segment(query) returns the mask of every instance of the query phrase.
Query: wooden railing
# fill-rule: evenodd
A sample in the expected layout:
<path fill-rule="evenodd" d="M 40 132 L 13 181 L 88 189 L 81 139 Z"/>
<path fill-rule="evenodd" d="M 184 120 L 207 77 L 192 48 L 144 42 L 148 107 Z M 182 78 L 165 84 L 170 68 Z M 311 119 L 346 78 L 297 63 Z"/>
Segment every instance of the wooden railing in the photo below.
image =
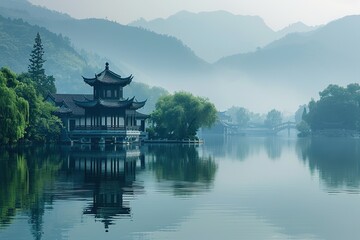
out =
<path fill-rule="evenodd" d="M 138 126 L 119 127 L 105 126 L 77 126 L 72 130 L 80 130 L 84 131 L 97 130 L 140 130 L 140 127 Z"/>

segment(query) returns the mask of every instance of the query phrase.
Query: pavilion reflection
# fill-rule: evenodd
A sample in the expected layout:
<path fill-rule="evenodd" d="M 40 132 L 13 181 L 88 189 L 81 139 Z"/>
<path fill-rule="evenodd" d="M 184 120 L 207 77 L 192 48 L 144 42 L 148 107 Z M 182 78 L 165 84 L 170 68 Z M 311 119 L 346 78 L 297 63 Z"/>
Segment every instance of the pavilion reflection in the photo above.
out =
<path fill-rule="evenodd" d="M 131 196 L 143 192 L 143 187 L 134 184 L 137 172 L 145 169 L 145 159 L 139 146 L 126 146 L 122 147 L 116 146 L 104 146 L 78 145 L 67 150 L 67 163 L 65 168 L 67 176 L 74 176 L 77 180 L 82 182 L 80 194 L 84 193 L 87 195 L 91 194 L 92 202 L 82 211 L 86 215 L 92 215 L 104 224 L 106 232 L 110 225 L 114 224 L 114 220 L 123 217 L 130 217 L 131 210 L 129 206 L 129 200 L 124 200 L 124 196 Z"/>

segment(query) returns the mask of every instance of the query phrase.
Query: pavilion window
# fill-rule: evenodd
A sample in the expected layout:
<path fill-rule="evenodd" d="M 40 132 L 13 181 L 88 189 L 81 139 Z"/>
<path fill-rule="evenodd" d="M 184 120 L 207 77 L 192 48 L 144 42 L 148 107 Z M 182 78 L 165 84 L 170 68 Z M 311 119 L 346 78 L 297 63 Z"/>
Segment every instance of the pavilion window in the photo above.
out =
<path fill-rule="evenodd" d="M 124 125 L 124 118 L 122 117 L 120 117 L 118 118 L 119 122 L 118 123 L 119 127 L 123 127 Z"/>
<path fill-rule="evenodd" d="M 106 120 L 105 116 L 102 116 L 101 119 L 101 124 L 99 125 L 104 126 L 106 125 Z"/>
<path fill-rule="evenodd" d="M 106 90 L 106 96 L 107 98 L 111 98 L 111 90 Z"/>
<path fill-rule="evenodd" d="M 80 126 L 85 126 L 85 118 L 82 118 L 81 116 L 80 121 Z"/>
<path fill-rule="evenodd" d="M 109 127 L 112 126 L 112 117 L 111 116 L 107 116 L 107 121 L 106 125 Z"/>

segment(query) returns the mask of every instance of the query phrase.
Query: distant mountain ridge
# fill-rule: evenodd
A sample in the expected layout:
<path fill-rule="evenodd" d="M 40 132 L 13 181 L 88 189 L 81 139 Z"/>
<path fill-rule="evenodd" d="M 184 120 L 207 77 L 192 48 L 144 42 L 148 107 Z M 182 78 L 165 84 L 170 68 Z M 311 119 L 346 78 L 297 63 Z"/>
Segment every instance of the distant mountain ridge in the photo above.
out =
<path fill-rule="evenodd" d="M 57 34 L 61 34 L 68 37 L 76 48 L 88 51 L 110 59 L 115 66 L 121 69 L 126 74 L 133 74 L 137 76 L 139 80 L 152 85 L 158 85 L 167 87 L 171 87 L 169 80 L 178 75 L 180 79 L 184 79 L 188 76 L 199 73 L 210 67 L 207 63 L 195 55 L 191 49 L 187 47 L 179 40 L 173 37 L 162 35 L 146 30 L 128 26 L 102 19 L 88 19 L 78 20 L 65 15 L 36 6 L 24 1 L 24 4 L 12 4 L 12 0 L 2 0 L 0 3 L 0 14 L 7 17 L 16 18 L 21 18 L 32 24 L 37 24 L 44 27 Z"/>
<path fill-rule="evenodd" d="M 61 36 L 53 33 L 42 27 L 32 25 L 20 19 L 14 20 L 5 18 L 0 15 L 0 67 L 8 67 L 13 71 L 18 73 L 27 72 L 27 68 L 36 33 L 40 33 L 45 52 L 44 56 L 45 62 L 44 67 L 47 75 L 53 75 L 56 79 L 55 83 L 59 93 L 91 93 L 92 89 L 83 80 L 81 76 L 92 76 L 96 73 L 100 72 L 104 68 L 105 60 L 97 56 L 93 56 L 83 51 L 80 53 L 73 49 L 69 40 Z M 155 107 L 155 103 L 160 96 L 167 93 L 167 91 L 158 87 L 151 87 L 142 83 L 134 82 L 124 91 L 125 97 L 131 97 L 135 96 L 140 100 L 148 100 L 146 105 L 141 111 L 145 113 L 150 113 Z M 114 71 L 119 73 L 119 71 L 115 66 L 111 66 Z"/>
<path fill-rule="evenodd" d="M 304 32 L 314 30 L 316 27 L 309 27 L 302 23 L 293 24 L 280 31 L 276 32 L 266 25 L 263 19 L 257 16 L 251 16 L 235 15 L 225 11 L 220 11 L 193 13 L 186 11 L 181 11 L 165 19 L 160 18 L 148 21 L 144 19 L 140 19 L 129 24 L 131 26 L 141 27 L 159 33 L 173 36 L 183 41 L 188 46 L 194 50 L 197 55 L 209 62 L 214 62 L 223 57 L 239 53 L 244 53 L 254 51 L 258 48 L 264 47 L 271 42 L 284 36 L 289 33 L 296 32 Z"/>
<path fill-rule="evenodd" d="M 223 58 L 216 63 L 217 67 L 247 74 L 253 81 L 264 82 L 281 83 L 298 89 L 312 96 L 317 95 L 316 92 L 323 88 L 330 83 L 345 85 L 352 82 L 358 82 L 360 78 L 360 15 L 354 15 L 345 17 L 334 21 L 314 31 L 306 33 L 296 33 L 290 34 L 280 39 L 253 53 L 239 54 Z"/>
<path fill-rule="evenodd" d="M 92 70 L 85 76 L 91 76 L 103 67 L 103 61 L 98 65 L 98 60 L 105 56 L 112 63 L 110 68 L 123 75 L 134 74 L 136 80 L 163 87 L 169 90 L 185 90 L 201 96 L 207 97 L 216 104 L 219 109 L 224 110 L 232 106 L 242 106 L 258 112 L 265 112 L 274 108 L 295 111 L 298 106 L 318 97 L 318 92 L 331 83 L 345 85 L 351 82 L 358 82 L 360 74 L 360 16 L 346 17 L 314 29 L 301 23 L 296 23 L 276 32 L 267 27 L 259 17 L 244 18 L 265 31 L 256 32 L 257 27 L 244 27 L 242 38 L 248 35 L 255 38 L 251 50 L 241 54 L 231 49 L 231 53 L 212 64 L 207 63 L 195 55 L 191 46 L 168 34 L 160 34 L 137 27 L 126 26 L 105 20 L 99 19 L 76 20 L 66 15 L 43 9 L 44 13 L 34 16 L 37 7 L 27 3 L 24 7 L 8 11 L 10 0 L 1 0 L 0 5 L 0 13 L 12 18 L 22 16 L 30 23 L 45 27 L 71 41 L 77 52 L 92 66 L 96 66 L 96 70 Z M 224 21 L 206 21 L 195 28 L 196 23 L 189 24 L 183 29 L 178 30 L 191 32 L 196 28 L 203 39 L 199 42 L 208 47 L 207 52 L 219 54 L 218 44 L 228 47 L 236 46 L 235 36 L 223 38 L 222 31 L 228 32 L 234 25 L 223 25 L 227 18 L 233 19 L 232 15 L 225 12 L 217 12 L 217 14 L 226 16 Z M 265 36 L 260 38 L 267 41 L 277 34 L 285 36 L 263 45 L 254 44 L 257 36 Z M 187 16 L 191 21 L 194 14 L 183 12 L 177 17 L 183 18 Z M 88 54 L 82 54 L 79 49 L 85 49 Z M 88 58 L 89 52 L 93 53 L 95 57 Z M 71 62 L 72 67 L 82 65 Z M 209 31 L 209 35 L 204 34 L 203 30 Z M 136 94 L 140 100 L 145 99 Z M 26 54 L 25 61 L 29 58 Z M 53 19 L 51 14 L 55 14 Z"/>

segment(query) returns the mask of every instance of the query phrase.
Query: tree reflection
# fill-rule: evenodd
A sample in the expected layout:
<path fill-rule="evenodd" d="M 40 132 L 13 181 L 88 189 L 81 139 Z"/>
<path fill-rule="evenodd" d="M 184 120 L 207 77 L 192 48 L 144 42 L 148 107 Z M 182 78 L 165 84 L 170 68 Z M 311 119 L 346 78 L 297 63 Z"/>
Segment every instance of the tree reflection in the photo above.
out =
<path fill-rule="evenodd" d="M 42 233 L 42 218 L 44 211 L 44 206 L 46 202 L 51 204 L 51 199 L 45 196 L 44 190 L 54 182 L 55 174 L 61 167 L 62 162 L 57 154 L 53 146 L 45 146 L 43 147 L 22 148 L 10 149 L 2 149 L 0 156 L 0 224 L 3 226 L 9 225 L 11 221 L 18 211 L 26 212 L 29 216 L 29 222 L 31 226 L 31 231 L 35 239 L 41 239 Z"/>
<path fill-rule="evenodd" d="M 360 143 L 358 139 L 344 138 L 313 138 L 311 139 L 299 139 L 297 143 L 297 153 L 302 160 L 307 163 L 311 172 L 318 171 L 320 177 L 328 187 L 335 189 L 345 187 L 349 190 L 354 190 L 358 191 L 360 184 Z"/>
<path fill-rule="evenodd" d="M 175 192 L 175 194 L 186 195 L 205 190 L 209 188 L 213 182 L 217 168 L 217 165 L 211 157 L 205 157 L 199 155 L 198 147 L 191 145 L 149 145 L 147 151 L 147 158 L 149 161 L 149 168 L 154 171 L 156 177 L 159 181 L 164 180 L 172 181 Z"/>
<path fill-rule="evenodd" d="M 282 138 L 276 137 L 267 137 L 266 139 L 265 137 L 264 143 L 267 155 L 270 159 L 275 160 L 281 157 L 282 149 L 284 142 Z"/>

